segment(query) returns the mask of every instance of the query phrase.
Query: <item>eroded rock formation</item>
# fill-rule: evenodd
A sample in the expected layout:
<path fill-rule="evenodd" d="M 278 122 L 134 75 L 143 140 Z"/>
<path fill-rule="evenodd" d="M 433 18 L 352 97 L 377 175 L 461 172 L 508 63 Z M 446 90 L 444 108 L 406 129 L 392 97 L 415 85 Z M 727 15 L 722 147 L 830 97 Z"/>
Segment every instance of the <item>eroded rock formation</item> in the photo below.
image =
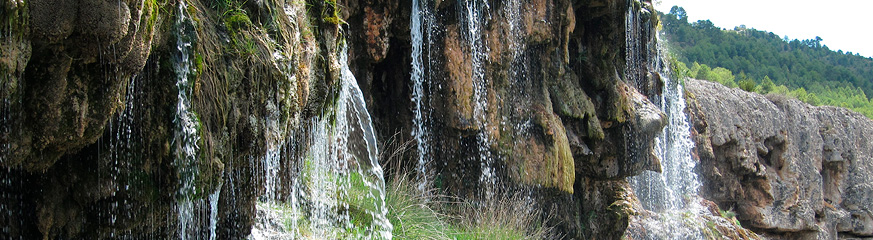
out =
<path fill-rule="evenodd" d="M 264 159 L 269 149 L 282 148 L 279 175 L 289 183 L 308 140 L 306 123 L 319 116 L 336 101 L 341 41 L 348 41 L 350 64 L 363 91 L 382 141 L 398 134 L 409 140 L 412 134 L 410 1 L 385 0 L 312 1 L 165 1 L 145 0 L 3 1 L 3 5 L 0 62 L 3 104 L 0 200 L 7 214 L 0 217 L 0 238 L 101 239 L 123 236 L 139 239 L 210 235 L 206 229 L 179 233 L 185 217 L 177 208 L 181 199 L 204 202 L 221 186 L 215 211 L 198 205 L 194 219 L 203 225 L 207 214 L 217 211 L 217 236 L 221 239 L 241 239 L 248 235 L 255 218 L 255 204 L 265 191 L 288 193 L 287 185 L 265 190 Z M 618 239 L 625 235 L 629 220 L 641 210 L 624 178 L 659 168 L 652 154 L 652 140 L 665 124 L 664 115 L 650 101 L 663 84 L 650 67 L 657 56 L 654 33 L 658 23 L 650 1 L 600 0 L 526 0 L 502 1 L 433 1 L 429 5 L 436 31 L 429 33 L 429 93 L 424 104 L 430 109 L 431 155 L 438 186 L 459 197 L 474 197 L 483 186 L 483 156 L 489 156 L 497 189 L 528 191 L 543 210 L 554 214 L 548 223 L 568 239 Z M 180 141 L 179 100 L 183 93 L 191 99 L 190 116 L 196 116 L 196 142 Z M 870 198 L 859 195 L 840 195 L 839 184 L 799 195 L 798 200 L 827 195 L 840 206 Z M 818 181 L 832 182 L 851 179 L 851 166 L 832 160 Z M 777 136 L 755 149 L 769 157 L 790 152 L 789 138 Z M 769 223 L 784 218 L 766 205 L 742 213 L 775 213 L 773 220 L 745 219 L 769 230 Z M 848 233 L 864 236 L 863 218 L 856 217 L 838 225 Z M 843 154 L 844 140 L 829 147 L 833 159 L 857 159 L 859 153 Z M 178 151 L 187 144 L 195 144 L 195 161 L 179 162 Z M 811 203 L 791 214 L 806 217 L 819 212 L 824 203 Z M 806 231 L 817 223 L 800 219 L 789 231 Z M 768 169 L 753 171 L 740 176 L 768 176 Z M 833 214 L 861 214 L 864 210 L 844 209 Z M 768 199 L 765 191 L 750 190 L 762 199 Z M 790 170 L 793 163 L 783 161 L 776 164 Z M 778 197 L 790 196 L 790 190 L 780 190 Z"/>
<path fill-rule="evenodd" d="M 777 239 L 825 239 L 873 237 L 873 217 L 870 204 L 873 188 L 871 184 L 873 173 L 873 144 L 869 139 L 873 131 L 873 121 L 847 109 L 827 106 L 817 107 L 776 95 L 765 96 L 725 87 L 716 83 L 689 79 L 687 83 L 690 116 L 700 161 L 699 170 L 703 180 L 702 196 L 715 202 L 723 209 L 734 209 L 743 225 L 769 237 Z"/>

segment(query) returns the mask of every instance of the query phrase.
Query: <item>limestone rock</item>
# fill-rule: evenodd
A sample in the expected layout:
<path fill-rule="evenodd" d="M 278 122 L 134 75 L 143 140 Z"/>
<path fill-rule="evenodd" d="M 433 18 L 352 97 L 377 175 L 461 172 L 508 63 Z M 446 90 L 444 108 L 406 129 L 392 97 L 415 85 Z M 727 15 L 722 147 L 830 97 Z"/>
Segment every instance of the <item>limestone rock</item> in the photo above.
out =
<path fill-rule="evenodd" d="M 873 236 L 870 205 L 873 177 L 873 144 L 866 138 L 873 133 L 873 121 L 860 114 L 836 107 L 817 107 L 776 95 L 765 96 L 725 87 L 716 83 L 696 80 L 687 80 L 687 89 L 695 97 L 689 97 L 689 110 L 696 134 L 697 151 L 700 158 L 700 173 L 704 182 L 701 194 L 719 204 L 723 209 L 732 208 L 737 210 L 738 218 L 745 226 L 771 237 L 835 238 L 839 236 Z"/>

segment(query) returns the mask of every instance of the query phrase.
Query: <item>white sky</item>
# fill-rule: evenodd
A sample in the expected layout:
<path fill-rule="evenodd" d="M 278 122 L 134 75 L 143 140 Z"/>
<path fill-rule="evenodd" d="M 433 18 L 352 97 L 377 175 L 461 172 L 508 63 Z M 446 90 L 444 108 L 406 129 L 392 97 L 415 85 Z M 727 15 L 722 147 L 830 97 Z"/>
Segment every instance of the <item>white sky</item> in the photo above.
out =
<path fill-rule="evenodd" d="M 677 5 L 685 9 L 689 18 L 689 22 L 705 19 L 709 19 L 718 27 L 730 29 L 743 24 L 750 28 L 774 33 L 781 37 L 787 36 L 791 39 L 814 39 L 817 35 L 823 39 L 822 43 L 834 51 L 841 49 L 845 52 L 850 51 L 866 57 L 873 57 L 873 1 L 868 0 L 731 0 L 654 0 L 661 3 L 655 6 L 661 12 L 668 13 L 672 6 Z"/>

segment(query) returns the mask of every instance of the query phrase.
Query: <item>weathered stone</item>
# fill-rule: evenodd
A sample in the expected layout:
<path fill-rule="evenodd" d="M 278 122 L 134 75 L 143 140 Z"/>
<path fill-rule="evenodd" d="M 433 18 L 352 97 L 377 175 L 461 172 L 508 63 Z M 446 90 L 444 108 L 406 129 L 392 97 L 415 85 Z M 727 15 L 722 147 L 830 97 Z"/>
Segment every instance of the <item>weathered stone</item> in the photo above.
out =
<path fill-rule="evenodd" d="M 158 239 L 178 237 L 176 210 L 179 176 L 173 153 L 176 107 L 178 97 L 176 63 L 178 58 L 176 17 L 178 6 L 172 1 L 93 1 L 27 1 L 27 10 L 15 14 L 30 17 L 24 26 L 4 25 L 15 26 L 15 42 L 3 40 L 0 56 L 0 69 L 20 79 L 4 82 L 2 97 L 12 104 L 3 113 L 4 132 L 0 165 L 3 169 L 0 202 L 10 210 L 28 214 L 13 218 L 0 218 L 0 224 L 10 230 L 0 232 L 1 239 L 109 239 L 121 236 L 137 239 Z M 266 128 L 296 129 L 311 86 L 325 86 L 324 73 L 314 65 L 319 54 L 336 56 L 335 52 L 315 53 L 318 45 L 337 45 L 333 42 L 300 35 L 310 27 L 280 20 L 274 24 L 282 29 L 281 36 L 241 29 L 229 35 L 221 22 L 208 21 L 218 18 L 205 1 L 186 1 L 188 17 L 196 27 L 187 33 L 195 36 L 189 61 L 190 109 L 196 112 L 199 138 L 197 156 L 194 201 L 203 199 L 223 182 L 238 189 L 221 192 L 217 234 L 225 239 L 241 239 L 248 235 L 254 214 L 254 204 L 263 193 L 263 181 L 256 173 L 259 168 L 252 160 L 262 158 L 266 151 L 266 140 L 278 138 Z M 301 23 L 310 17 L 301 1 L 271 17 L 278 20 L 295 17 Z M 256 46 L 243 56 L 228 53 L 230 37 L 245 39 Z M 276 118 L 275 123 L 267 123 L 267 117 Z"/>
<path fill-rule="evenodd" d="M 869 204 L 873 191 L 870 185 L 873 153 L 873 144 L 865 138 L 873 133 L 873 121 L 859 114 L 837 107 L 814 107 L 795 100 L 775 95 L 763 96 L 705 81 L 687 80 L 690 118 L 693 122 L 703 184 L 702 195 L 716 202 L 723 208 L 737 208 L 738 218 L 744 225 L 770 237 L 785 237 L 834 238 L 842 233 L 854 236 L 872 236 Z"/>
<path fill-rule="evenodd" d="M 617 0 L 599 1 L 537 0 L 523 1 L 516 15 L 501 13 L 507 5 L 496 1 L 481 13 L 479 44 L 489 52 L 476 56 L 481 72 L 475 72 L 463 1 L 437 1 L 432 5 L 437 27 L 429 36 L 429 94 L 426 98 L 436 166 L 443 189 L 457 196 L 470 196 L 481 187 L 482 156 L 490 156 L 500 188 L 529 189 L 545 210 L 559 213 L 553 225 L 569 238 L 617 239 L 623 235 L 631 217 L 639 212 L 624 178 L 659 166 L 651 154 L 653 137 L 664 124 L 663 115 L 646 99 L 654 78 L 642 78 L 650 69 L 627 64 L 628 43 L 643 51 L 654 43 L 653 25 L 639 24 L 629 27 L 641 37 L 629 43 L 627 19 L 645 24 L 649 17 L 637 3 Z M 1 63 L 28 74 L 6 90 L 16 89 L 22 98 L 23 127 L 8 135 L 11 156 L 2 164 L 17 183 L 32 184 L 44 194 L 37 197 L 19 187 L 0 197 L 17 209 L 34 209 L 36 214 L 0 224 L 11 228 L 10 234 L 32 238 L 109 238 L 120 229 L 133 238 L 169 238 L 175 235 L 174 208 L 178 179 L 173 155 L 176 78 L 178 3 L 171 1 L 131 1 L 84 0 L 78 1 L 28 1 L 30 25 L 18 52 L 0 52 Z M 264 157 L 268 141 L 282 137 L 272 127 L 295 133 L 293 149 L 309 137 L 299 124 L 320 116 L 335 99 L 339 74 L 337 43 L 348 38 L 350 64 L 360 84 L 382 140 L 397 132 L 408 138 L 411 127 L 409 1 L 349 0 L 328 7 L 328 1 L 246 1 L 240 8 L 244 26 L 225 26 L 225 12 L 215 11 L 215 2 L 191 0 L 183 11 L 190 16 L 192 42 L 191 106 L 201 122 L 198 189 L 203 192 L 213 191 L 220 181 L 226 181 L 219 200 L 218 235 L 225 239 L 244 239 L 254 221 L 255 204 L 265 189 L 257 159 Z M 117 161 L 103 150 L 114 147 L 118 113 L 125 109 L 123 96 L 134 82 L 138 109 L 130 117 L 138 120 L 130 134 L 137 139 L 135 158 Z M 107 211 L 122 201 L 131 209 L 113 225 L 101 225 L 105 219 L 89 210 Z M 282 176 L 290 176 L 304 149 L 297 149 L 282 158 Z M 115 175 L 134 182 L 126 192 Z M 632 64 L 644 65 L 652 56 L 645 53 Z M 276 123 L 267 123 L 266 117 L 277 118 Z M 854 228 L 849 220 L 843 227 Z"/>
<path fill-rule="evenodd" d="M 76 27 L 77 11 L 79 6 L 79 1 L 75 0 L 64 0 L 60 1 L 42 0 L 37 0 L 28 2 L 30 11 L 31 21 L 31 26 L 33 37 L 37 40 L 51 42 L 57 42 L 70 36 Z"/>
<path fill-rule="evenodd" d="M 464 45 L 462 37 L 459 32 L 458 26 L 447 26 L 446 35 L 444 46 L 444 51 L 447 76 L 446 83 L 448 92 L 446 102 L 446 112 L 449 113 L 448 118 L 449 126 L 459 129 L 466 130 L 476 128 L 477 124 L 474 118 L 474 107 L 473 96 L 474 92 L 473 71 L 473 65 L 470 53 L 467 46 Z"/>
<path fill-rule="evenodd" d="M 580 199 L 581 209 L 580 219 L 583 231 L 579 239 L 624 239 L 632 218 L 640 214 L 639 209 L 642 209 L 641 205 L 634 195 L 633 191 L 625 180 L 596 180 L 582 177 L 579 181 L 581 188 L 576 190 Z"/>
<path fill-rule="evenodd" d="M 388 27 L 391 25 L 392 19 L 388 17 L 392 15 L 384 14 L 388 7 L 376 8 L 368 6 L 364 8 L 364 21 L 366 40 L 367 45 L 365 47 L 370 58 L 375 62 L 379 62 L 384 59 L 388 51 L 389 37 L 387 31 Z"/>

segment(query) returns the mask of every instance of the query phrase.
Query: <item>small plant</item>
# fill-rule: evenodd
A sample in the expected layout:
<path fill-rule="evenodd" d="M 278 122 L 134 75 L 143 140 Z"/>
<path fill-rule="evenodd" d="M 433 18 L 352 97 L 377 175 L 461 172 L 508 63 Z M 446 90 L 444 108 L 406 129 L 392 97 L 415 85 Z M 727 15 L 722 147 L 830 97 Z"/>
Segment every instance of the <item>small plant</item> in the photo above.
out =
<path fill-rule="evenodd" d="M 347 24 L 347 22 L 343 20 L 340 16 L 340 9 L 337 4 L 336 0 L 324 0 L 324 8 L 322 13 L 325 21 L 336 25 Z"/>
<path fill-rule="evenodd" d="M 724 218 L 730 220 L 730 221 L 738 226 L 742 226 L 736 217 L 736 213 L 732 210 L 719 210 L 720 215 Z"/>
<path fill-rule="evenodd" d="M 443 220 L 442 215 L 436 210 L 434 205 L 439 205 L 440 203 L 434 189 L 420 190 L 409 180 L 409 175 L 395 175 L 388 185 L 386 201 L 388 208 L 388 218 L 394 227 L 393 234 L 396 239 L 450 239 L 451 226 Z"/>
<path fill-rule="evenodd" d="M 707 221 L 706 224 L 706 229 L 709 233 L 707 235 L 708 239 L 722 239 L 723 235 L 719 230 L 715 222 L 711 221 Z"/>
<path fill-rule="evenodd" d="M 223 17 L 226 27 L 236 30 L 241 29 L 245 29 L 249 28 L 253 25 L 250 19 L 244 10 L 237 8 L 232 9 L 228 10 L 223 13 Z"/>
<path fill-rule="evenodd" d="M 724 211 L 726 210 L 719 210 L 720 215 L 724 218 L 730 219 L 735 217 L 736 215 L 736 213 L 730 210 Z"/>

